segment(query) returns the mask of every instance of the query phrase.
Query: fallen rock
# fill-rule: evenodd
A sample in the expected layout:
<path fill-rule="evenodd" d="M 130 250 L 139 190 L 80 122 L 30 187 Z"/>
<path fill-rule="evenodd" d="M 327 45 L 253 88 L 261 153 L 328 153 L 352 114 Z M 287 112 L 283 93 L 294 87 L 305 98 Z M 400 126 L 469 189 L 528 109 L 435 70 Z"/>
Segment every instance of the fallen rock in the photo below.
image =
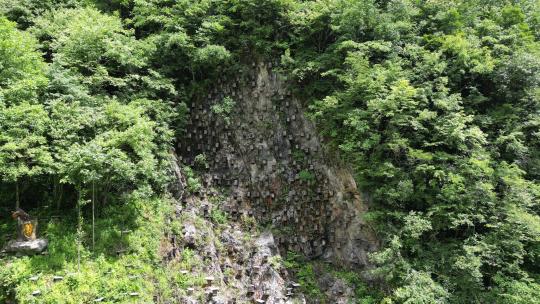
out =
<path fill-rule="evenodd" d="M 183 238 L 186 244 L 190 246 L 194 246 L 196 245 L 196 241 L 198 237 L 198 232 L 196 228 L 193 224 L 187 222 L 184 226 L 184 233 Z"/>
<path fill-rule="evenodd" d="M 348 284 L 343 280 L 330 275 L 331 274 L 326 273 L 319 277 L 319 282 L 320 286 L 325 292 L 328 299 L 337 304 L 345 304 L 350 303 L 355 299 L 355 295 L 353 287 Z"/>
<path fill-rule="evenodd" d="M 48 245 L 48 241 L 45 239 L 35 239 L 37 240 L 23 241 L 11 240 L 3 249 L 5 252 L 18 253 L 27 255 L 40 253 L 46 249 Z"/>

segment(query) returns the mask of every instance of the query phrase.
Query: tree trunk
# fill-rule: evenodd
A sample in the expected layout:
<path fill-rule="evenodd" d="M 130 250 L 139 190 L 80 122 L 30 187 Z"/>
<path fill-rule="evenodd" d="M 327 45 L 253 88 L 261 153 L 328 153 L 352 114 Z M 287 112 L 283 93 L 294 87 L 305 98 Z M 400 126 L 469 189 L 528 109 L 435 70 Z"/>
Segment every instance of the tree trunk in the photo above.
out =
<path fill-rule="evenodd" d="M 78 273 L 80 274 L 81 251 L 82 233 L 82 229 L 81 200 L 81 191 L 79 190 L 77 205 L 78 222 L 77 233 L 77 257 Z"/>
<path fill-rule="evenodd" d="M 95 246 L 95 181 L 93 181 L 92 184 L 92 250 L 94 250 Z"/>
<path fill-rule="evenodd" d="M 19 191 L 19 184 L 18 180 L 15 182 L 16 186 L 16 211 L 18 207 L 19 208 L 20 208 L 20 204 Z"/>
<path fill-rule="evenodd" d="M 59 210 L 60 210 L 61 203 L 63 198 L 63 185 L 61 184 L 59 184 L 59 191 L 58 189 L 59 193 L 59 196 L 57 200 L 56 209 Z"/>

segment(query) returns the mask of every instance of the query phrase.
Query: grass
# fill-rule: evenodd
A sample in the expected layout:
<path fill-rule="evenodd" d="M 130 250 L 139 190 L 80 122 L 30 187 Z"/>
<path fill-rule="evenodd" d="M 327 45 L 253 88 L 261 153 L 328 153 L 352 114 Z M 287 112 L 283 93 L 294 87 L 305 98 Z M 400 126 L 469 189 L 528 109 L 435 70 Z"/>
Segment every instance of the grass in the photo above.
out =
<path fill-rule="evenodd" d="M 75 214 L 66 214 L 60 219 L 41 220 L 40 225 L 40 234 L 49 240 L 48 254 L 22 257 L 9 256 L 3 257 L 0 261 L 4 267 L 0 268 L 0 303 L 16 302 L 21 304 L 28 303 L 90 303 L 99 298 L 104 298 L 102 303 L 156 303 L 155 295 L 159 295 L 157 299 L 170 297 L 172 293 L 170 281 L 173 277 L 179 286 L 194 284 L 196 280 L 188 276 L 180 277 L 179 272 L 173 272 L 174 268 L 164 267 L 158 252 L 162 236 L 167 229 L 164 218 L 169 212 L 170 204 L 167 199 L 138 199 L 132 198 L 108 207 L 96 222 L 96 247 L 91 249 L 91 227 L 85 222 L 85 237 L 82 241 L 80 269 L 78 264 L 77 235 L 77 218 Z M 6 221 L 0 223 L 1 233 L 13 229 L 13 224 Z M 40 295 L 32 296 L 33 291 L 40 291 Z M 62 276 L 61 280 L 55 280 L 54 276 Z M 125 252 L 117 255 L 118 249 Z"/>
<path fill-rule="evenodd" d="M 326 300 L 324 293 L 321 290 L 318 284 L 312 263 L 310 263 L 307 261 L 300 255 L 294 252 L 289 251 L 285 260 L 284 264 L 287 269 L 292 270 L 295 275 L 297 280 L 301 287 L 302 291 L 308 298 L 321 300 L 324 304 Z"/>
<path fill-rule="evenodd" d="M 307 182 L 311 182 L 315 180 L 315 175 L 309 171 L 307 170 L 303 170 L 299 172 L 299 177 L 302 181 Z"/>

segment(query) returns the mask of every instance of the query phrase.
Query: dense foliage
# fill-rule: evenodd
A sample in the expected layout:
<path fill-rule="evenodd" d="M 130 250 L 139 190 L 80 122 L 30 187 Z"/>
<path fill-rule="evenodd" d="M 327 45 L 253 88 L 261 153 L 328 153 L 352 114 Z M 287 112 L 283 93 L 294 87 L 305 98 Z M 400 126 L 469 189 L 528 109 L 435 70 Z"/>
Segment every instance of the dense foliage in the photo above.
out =
<path fill-rule="evenodd" d="M 313 117 L 331 144 L 353 165 L 361 188 L 371 189 L 372 211 L 369 216 L 387 245 L 372 258 L 380 266 L 377 271 L 394 290 L 393 297 L 397 302 L 414 303 L 514 302 L 531 303 L 539 299 L 539 199 L 538 166 L 539 160 L 540 82 L 539 3 L 535 1 L 506 2 L 502 1 L 326 1 L 303 3 L 300 10 L 293 12 L 295 32 L 291 47 L 283 56 L 291 74 L 299 84 L 297 93 L 306 97 Z"/>
<path fill-rule="evenodd" d="M 397 303 L 536 303 L 540 297 L 540 5 L 537 0 L 456 0 L 450 1 L 384 0 L 228 0 L 24 1 L 0 0 L 0 107 L 0 201 L 8 210 L 15 201 L 26 209 L 42 202 L 65 208 L 84 205 L 90 200 L 101 207 L 129 202 L 124 195 L 132 193 L 144 198 L 162 194 L 167 182 L 167 165 L 174 135 L 181 132 L 186 103 L 194 102 L 216 76 L 233 71 L 251 58 L 274 61 L 280 57 L 282 73 L 288 77 L 298 99 L 303 100 L 329 146 L 353 167 L 359 186 L 371 195 L 371 211 L 366 217 L 375 227 L 385 247 L 372 256 L 388 298 Z M 225 115 L 235 103 L 226 101 L 213 111 Z"/>
<path fill-rule="evenodd" d="M 150 302 L 155 289 L 151 282 L 129 280 L 106 286 L 105 280 L 94 283 L 109 268 L 119 268 L 135 259 L 144 264 L 146 276 L 155 276 L 153 264 L 157 258 L 158 239 L 152 239 L 153 235 L 162 233 L 163 216 L 153 206 L 159 204 L 168 205 L 166 199 L 160 199 L 169 180 L 170 152 L 174 131 L 183 106 L 171 81 L 149 66 L 150 58 L 158 49 L 153 42 L 136 40 L 132 30 L 125 29 L 119 17 L 102 13 L 92 7 L 75 7 L 52 11 L 48 9 L 31 11 L 35 6 L 28 6 L 31 24 L 20 23 L 21 28 L 31 25 L 25 32 L 16 28 L 17 24 L 0 16 L 0 199 L 4 221 L 11 224 L 1 225 L 2 231 L 14 229 L 8 213 L 17 205 L 41 218 L 42 234 L 46 234 L 51 241 L 50 256 L 11 261 L 0 275 L 0 302 L 10 301 L 15 296 L 22 303 L 32 302 L 31 293 L 36 284 L 26 284 L 28 274 L 45 273 L 48 277 L 37 285 L 45 288 L 52 274 L 76 270 L 83 273 L 78 277 L 67 280 L 65 286 L 52 290 L 43 301 L 77 303 L 88 302 L 106 293 L 109 298 L 122 297 L 121 292 L 129 288 L 142 292 Z M 135 253 L 119 260 L 112 258 L 120 240 L 118 232 L 131 226 L 141 235 L 128 245 Z M 0 7 L 17 9 L 14 2 L 3 2 Z M 66 289 L 74 286 L 77 291 L 66 298 Z M 149 223 L 140 216 L 153 217 L 157 223 Z"/>

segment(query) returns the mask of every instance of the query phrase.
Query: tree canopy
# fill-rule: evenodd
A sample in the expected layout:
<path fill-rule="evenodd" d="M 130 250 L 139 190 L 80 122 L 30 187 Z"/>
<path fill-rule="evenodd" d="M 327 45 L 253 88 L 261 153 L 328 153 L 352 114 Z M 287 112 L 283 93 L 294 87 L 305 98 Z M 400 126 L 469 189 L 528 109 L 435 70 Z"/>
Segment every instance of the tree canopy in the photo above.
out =
<path fill-rule="evenodd" d="M 146 197 L 163 192 L 167 184 L 169 156 L 176 135 L 183 132 L 187 104 L 197 102 L 219 75 L 232 75 L 249 60 L 280 62 L 279 72 L 286 77 L 295 97 L 302 101 L 328 147 L 349 163 L 361 190 L 370 194 L 370 212 L 364 216 L 376 229 L 384 247 L 370 258 L 377 266 L 374 273 L 382 279 L 387 298 L 396 303 L 536 303 L 540 297 L 540 5 L 537 0 L 463 0 L 441 1 L 389 0 L 205 0 L 25 1 L 0 0 L 0 191 L 17 194 L 23 204 L 52 194 L 58 206 L 74 207 L 75 197 L 90 198 L 90 189 L 98 192 L 98 201 L 104 205 L 132 192 Z M 212 110 L 223 116 L 234 103 L 225 98 L 223 104 Z M 2 202 L 12 202 L 15 195 L 1 195 Z"/>

